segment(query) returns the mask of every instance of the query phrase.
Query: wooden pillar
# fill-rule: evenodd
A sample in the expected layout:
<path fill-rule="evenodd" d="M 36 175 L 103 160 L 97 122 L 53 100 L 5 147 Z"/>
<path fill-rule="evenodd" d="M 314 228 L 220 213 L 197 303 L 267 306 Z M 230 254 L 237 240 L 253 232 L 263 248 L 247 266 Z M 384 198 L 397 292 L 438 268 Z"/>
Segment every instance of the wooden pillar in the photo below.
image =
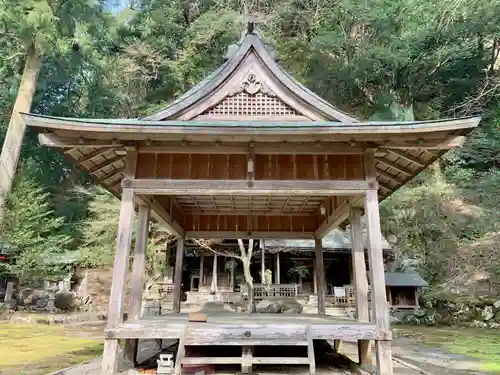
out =
<path fill-rule="evenodd" d="M 125 289 L 127 278 L 129 258 L 133 227 L 134 213 L 134 193 L 133 189 L 124 187 L 122 190 L 120 212 L 115 254 L 109 303 L 107 323 L 107 328 L 114 328 L 118 325 L 123 322 Z M 105 338 L 102 364 L 102 375 L 113 375 L 117 373 L 118 365 L 119 344 L 118 339 L 110 338 Z M 126 168 L 125 173 L 125 178 L 134 178 L 137 160 L 137 154 L 136 150 L 127 150 L 127 154 L 125 162 Z"/>
<path fill-rule="evenodd" d="M 204 285 L 204 261 L 205 257 L 202 253 L 200 256 L 200 263 L 199 280 L 199 285 L 198 290 L 200 290 L 202 285 Z"/>
<path fill-rule="evenodd" d="M 265 284 L 265 255 L 264 240 L 260 240 L 261 252 L 261 284 Z"/>
<path fill-rule="evenodd" d="M 149 230 L 150 210 L 150 205 L 139 205 L 138 212 L 138 217 L 135 248 L 132 269 L 130 300 L 128 315 L 129 320 L 137 320 L 141 318 L 142 302 L 142 298 L 143 294 L 146 263 Z M 134 363 L 136 363 L 136 358 L 138 343 L 138 339 L 129 339 L 125 341 L 125 354 L 128 359 Z"/>
<path fill-rule="evenodd" d="M 234 289 L 234 284 L 235 278 L 234 280 L 235 272 L 235 263 L 236 263 L 234 259 L 231 259 L 230 276 L 230 287 L 232 292 Z"/>
<path fill-rule="evenodd" d="M 313 282 L 314 290 L 314 294 L 316 297 L 318 292 L 317 288 L 318 286 L 317 279 L 317 274 L 316 263 L 317 262 L 313 261 Z"/>
<path fill-rule="evenodd" d="M 176 314 L 180 312 L 181 298 L 182 278 L 184 251 L 184 238 L 178 238 L 177 241 L 176 255 L 176 259 L 174 275 L 174 285 L 173 306 L 173 310 Z"/>
<path fill-rule="evenodd" d="M 211 289 L 211 293 L 217 293 L 217 254 L 214 253 L 213 263 L 212 276 Z"/>
<path fill-rule="evenodd" d="M 351 253 L 353 274 L 356 298 L 356 311 L 358 322 L 370 322 L 368 295 L 368 285 L 366 267 L 362 225 L 361 214 L 361 209 L 356 207 L 350 207 L 349 216 L 350 214 L 352 252 Z M 372 364 L 371 351 L 371 345 L 369 340 L 358 340 L 358 347 L 359 361 L 360 365 L 370 366 Z"/>
<path fill-rule="evenodd" d="M 323 256 L 322 239 L 315 238 L 315 249 L 316 273 L 318 293 L 317 292 L 318 308 L 318 314 L 326 314 L 325 305 L 325 276 L 324 271 Z"/>
<path fill-rule="evenodd" d="M 278 251 L 276 254 L 276 278 L 275 282 L 276 284 L 280 284 L 280 254 Z"/>
<path fill-rule="evenodd" d="M 377 375 L 393 375 L 392 362 L 390 327 L 389 323 L 388 310 L 385 286 L 385 281 L 380 220 L 375 167 L 374 151 L 365 152 L 365 174 L 367 181 L 374 187 L 365 192 L 365 222 L 367 230 L 368 244 L 368 253 L 370 274 L 373 317 L 378 330 L 387 335 L 387 340 L 376 340 Z"/>

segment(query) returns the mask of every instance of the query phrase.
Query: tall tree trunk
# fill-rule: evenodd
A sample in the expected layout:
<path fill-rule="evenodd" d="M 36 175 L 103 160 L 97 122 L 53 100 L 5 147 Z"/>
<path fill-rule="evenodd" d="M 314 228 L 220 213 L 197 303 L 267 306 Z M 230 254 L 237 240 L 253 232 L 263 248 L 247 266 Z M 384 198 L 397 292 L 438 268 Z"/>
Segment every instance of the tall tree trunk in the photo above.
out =
<path fill-rule="evenodd" d="M 13 181 L 17 167 L 26 126 L 22 120 L 20 113 L 30 111 L 36 87 L 38 77 L 42 63 L 41 58 L 37 53 L 34 45 L 32 43 L 28 48 L 22 77 L 16 100 L 13 109 L 0 157 L 0 231 L 3 227 L 5 209 L 5 202 L 11 190 Z"/>

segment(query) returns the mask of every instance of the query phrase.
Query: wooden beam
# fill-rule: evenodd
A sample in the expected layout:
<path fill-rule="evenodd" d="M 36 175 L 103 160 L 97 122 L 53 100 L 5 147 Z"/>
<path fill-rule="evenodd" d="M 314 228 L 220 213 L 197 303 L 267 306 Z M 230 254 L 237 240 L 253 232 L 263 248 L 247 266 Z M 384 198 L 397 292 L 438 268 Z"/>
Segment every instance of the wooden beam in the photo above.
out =
<path fill-rule="evenodd" d="M 280 142 L 274 143 L 256 143 L 253 148 L 255 154 L 286 154 L 309 155 L 313 154 L 320 155 L 344 155 L 363 154 L 365 148 L 361 142 L 353 146 L 343 142 L 310 142 L 306 143 Z M 183 144 L 175 143 L 159 145 L 145 145 L 138 148 L 138 153 L 171 153 L 216 154 L 248 154 L 248 144 L 242 143 L 201 143 Z"/>
<path fill-rule="evenodd" d="M 322 315 L 326 314 L 325 304 L 326 286 L 324 268 L 323 252 L 322 243 L 322 239 L 318 238 L 315 238 L 315 257 L 316 267 L 317 283 L 318 291 L 317 295 L 318 307 L 318 314 L 322 314 Z"/>
<path fill-rule="evenodd" d="M 158 195 L 192 195 L 197 196 L 218 195 L 222 194 L 229 195 L 311 195 L 319 196 L 348 195 L 363 194 L 364 190 L 370 188 L 366 181 L 358 180 L 341 180 L 329 181 L 277 180 L 269 181 L 261 180 L 253 181 L 253 186 L 249 186 L 248 180 L 181 180 L 159 179 L 125 179 L 122 186 L 132 188 L 137 194 Z"/>
<path fill-rule="evenodd" d="M 182 285 L 182 275 L 184 255 L 184 238 L 178 238 L 177 240 L 176 259 L 174 275 L 174 284 L 173 307 L 173 311 L 176 313 L 180 313 L 181 297 L 182 293 L 181 289 Z"/>
<path fill-rule="evenodd" d="M 411 171 L 405 167 L 403 167 L 395 163 L 383 158 L 377 158 L 376 161 L 384 164 L 398 171 L 399 172 L 404 174 L 408 176 L 409 177 L 413 176 L 414 172 Z"/>
<path fill-rule="evenodd" d="M 368 290 L 367 272 L 366 267 L 363 234 L 362 221 L 361 217 L 362 215 L 361 208 L 351 206 L 349 216 L 351 229 L 352 259 L 352 268 L 354 276 L 354 281 L 356 297 L 356 313 L 358 322 L 369 322 L 370 318 L 369 313 Z M 369 340 L 358 340 L 358 352 L 360 365 L 372 365 L 371 350 L 371 345 Z"/>
<path fill-rule="evenodd" d="M 249 239 L 253 238 L 268 239 L 314 239 L 314 232 L 268 232 L 256 231 L 252 232 L 240 231 L 186 231 L 185 234 L 186 238 L 219 239 Z"/>
<path fill-rule="evenodd" d="M 228 328 L 224 317 L 220 318 L 215 315 L 208 314 L 210 325 L 197 328 L 190 328 L 190 335 L 198 340 L 208 338 L 212 344 L 218 343 L 229 346 L 237 346 L 244 345 L 245 340 L 248 344 L 248 339 L 243 337 L 246 330 L 252 331 L 252 340 L 259 341 L 258 345 L 284 345 L 287 339 L 290 344 L 289 338 L 297 332 L 297 325 L 288 323 L 281 315 L 271 319 L 261 314 L 253 316 L 243 314 L 240 318 L 235 317 L 239 322 L 232 328 Z M 155 339 L 159 337 L 166 339 L 177 339 L 182 336 L 187 322 L 187 317 L 175 314 L 170 314 L 161 318 L 146 318 L 136 321 L 128 321 L 114 328 L 104 330 L 105 336 L 120 339 L 128 338 L 149 339 Z M 349 340 L 390 340 L 392 336 L 391 331 L 382 331 L 371 323 L 363 323 L 347 320 L 342 322 L 331 320 L 326 315 L 324 322 L 318 322 L 311 325 L 313 339 L 322 339 L 331 340 L 331 338 Z M 272 339 L 269 338 L 272 331 Z"/>
<path fill-rule="evenodd" d="M 370 274 L 372 306 L 374 322 L 379 330 L 389 330 L 390 328 L 386 295 L 383 256 L 378 197 L 376 189 L 366 190 L 365 199 L 365 222 L 367 230 L 368 240 L 368 253 Z M 376 341 L 377 373 L 381 375 L 393 375 L 391 348 L 391 341 Z M 376 179 L 375 160 L 373 153 L 369 152 L 365 154 L 365 175 L 368 182 L 372 181 Z"/>
<path fill-rule="evenodd" d="M 386 149 L 388 152 L 396 156 L 414 164 L 418 166 L 419 167 L 424 167 L 425 163 L 421 160 L 406 153 L 405 152 L 398 149 Z"/>
<path fill-rule="evenodd" d="M 123 320 L 125 291 L 128 269 L 129 258 L 133 227 L 134 213 L 134 194 L 133 190 L 129 188 L 125 188 L 122 193 L 119 222 L 117 237 L 115 258 L 114 262 L 107 321 L 107 328 L 113 328 L 120 324 Z M 119 348 L 117 339 L 105 339 L 102 363 L 102 375 L 113 375 L 117 373 Z M 134 178 L 137 162 L 137 153 L 133 150 L 129 150 L 126 157 L 126 176 L 130 178 Z"/>
<path fill-rule="evenodd" d="M 151 202 L 151 206 L 153 211 L 152 214 L 153 218 L 159 222 L 168 232 L 175 235 L 179 237 L 184 237 L 185 232 L 181 225 L 176 221 L 172 217 L 160 203 L 153 198 Z M 140 198 L 144 199 L 143 197 Z"/>
<path fill-rule="evenodd" d="M 78 137 L 60 137 L 55 134 L 51 133 L 40 133 L 38 137 L 40 145 L 46 147 L 63 148 L 70 149 L 80 147 L 108 147 L 125 146 L 125 142 L 122 142 L 115 139 L 86 139 Z"/>
<path fill-rule="evenodd" d="M 463 136 L 448 136 L 443 139 L 439 140 L 434 139 L 430 140 L 421 139 L 413 141 L 405 140 L 397 140 L 384 142 L 380 146 L 386 149 L 418 149 L 441 150 L 446 150 L 454 148 L 461 147 L 464 143 L 467 137 Z"/>
<path fill-rule="evenodd" d="M 146 267 L 146 261 L 149 229 L 150 211 L 150 206 L 140 204 L 138 210 L 138 219 L 136 233 L 136 241 L 132 269 L 130 299 L 130 303 L 128 313 L 129 319 L 134 320 L 140 319 L 141 315 L 143 290 Z M 136 363 L 136 359 L 138 344 L 138 339 L 133 339 L 131 340 L 126 340 L 124 352 L 127 358 L 134 363 Z"/>
<path fill-rule="evenodd" d="M 315 236 L 318 238 L 321 238 L 325 236 L 333 229 L 337 227 L 348 218 L 349 214 L 349 201 L 351 202 L 351 205 L 360 205 L 363 199 L 362 197 L 353 197 L 353 198 L 348 201 L 343 202 L 340 206 L 329 215 L 327 219 L 323 221 L 323 222 L 315 232 Z"/>

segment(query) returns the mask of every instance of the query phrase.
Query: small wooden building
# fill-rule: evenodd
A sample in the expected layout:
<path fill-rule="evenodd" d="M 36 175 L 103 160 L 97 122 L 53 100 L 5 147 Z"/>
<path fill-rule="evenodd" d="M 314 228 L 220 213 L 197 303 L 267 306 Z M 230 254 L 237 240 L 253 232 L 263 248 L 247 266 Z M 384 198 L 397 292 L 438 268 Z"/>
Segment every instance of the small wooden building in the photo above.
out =
<path fill-rule="evenodd" d="M 428 286 L 428 284 L 418 273 L 412 272 L 386 272 L 385 275 L 386 289 L 387 299 L 392 309 L 415 309 L 419 307 L 419 297 L 421 288 Z"/>
<path fill-rule="evenodd" d="M 384 275 L 383 247 L 378 204 L 449 150 L 460 145 L 464 138 L 480 121 L 478 117 L 408 122 L 364 122 L 334 107 L 299 83 L 278 65 L 269 47 L 263 43 L 252 23 L 247 31 L 226 62 L 203 81 L 166 107 L 142 119 L 102 119 L 62 118 L 22 113 L 23 122 L 39 133 L 40 144 L 57 150 L 121 200 L 121 206 L 103 359 L 102 375 L 111 375 L 117 372 L 119 340 L 126 339 L 126 352 L 133 356 L 138 339 L 180 339 L 176 373 L 181 374 L 183 364 L 228 362 L 241 364 L 243 372 L 250 372 L 254 363 L 291 363 L 291 358 L 253 358 L 253 347 L 260 345 L 303 345 L 309 347 L 307 358 L 293 358 L 293 363 L 309 364 L 311 374 L 316 373 L 312 341 L 316 339 L 342 339 L 359 340 L 360 361 L 365 364 L 371 360 L 370 339 L 375 341 L 377 375 L 392 375 L 391 338 Z M 318 316 L 291 316 L 284 320 L 274 316 L 209 315 L 207 323 L 191 323 L 182 311 L 180 302 L 185 238 L 247 239 L 252 250 L 254 239 L 306 239 L 314 241 L 318 299 Z M 140 318 L 141 297 L 144 283 L 145 258 L 150 217 L 178 237 L 174 284 L 174 314 L 155 318 Z M 339 321 L 325 314 L 325 294 L 323 236 L 348 220 L 352 234 L 352 258 L 358 321 Z M 238 358 L 190 358 L 183 355 L 185 346 L 218 345 L 222 343 L 242 347 L 242 356 Z M 137 239 L 133 261 L 130 306 L 125 306 L 124 300 L 135 211 L 137 215 Z M 365 216 L 373 314 L 368 313 L 368 288 L 361 220 L 363 212 Z M 129 321 L 122 321 L 128 307 Z"/>

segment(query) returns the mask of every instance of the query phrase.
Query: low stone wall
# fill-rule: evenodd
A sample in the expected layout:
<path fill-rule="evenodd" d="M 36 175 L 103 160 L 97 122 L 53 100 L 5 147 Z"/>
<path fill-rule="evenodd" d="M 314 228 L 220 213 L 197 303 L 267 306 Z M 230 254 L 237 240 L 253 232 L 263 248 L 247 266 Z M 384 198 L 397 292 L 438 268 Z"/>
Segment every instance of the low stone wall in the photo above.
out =
<path fill-rule="evenodd" d="M 500 328 L 500 300 L 484 300 L 480 301 L 458 302 L 442 301 L 438 301 L 425 308 L 410 312 L 396 310 L 391 312 L 391 319 L 393 324 L 404 324 L 427 325 L 431 326 L 438 325 L 460 325 L 481 328 Z"/>

